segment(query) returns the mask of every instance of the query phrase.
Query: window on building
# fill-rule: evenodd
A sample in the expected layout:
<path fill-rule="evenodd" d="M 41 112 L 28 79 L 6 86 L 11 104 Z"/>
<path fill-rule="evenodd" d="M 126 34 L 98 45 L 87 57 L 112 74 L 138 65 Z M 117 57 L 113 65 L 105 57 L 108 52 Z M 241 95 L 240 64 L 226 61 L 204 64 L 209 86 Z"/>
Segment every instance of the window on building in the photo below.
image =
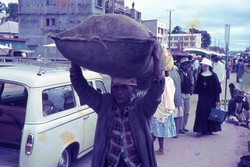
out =
<path fill-rule="evenodd" d="M 158 40 L 161 44 L 162 42 L 162 38 L 160 37 L 158 37 Z"/>
<path fill-rule="evenodd" d="M 137 16 L 137 20 L 141 20 L 141 13 L 138 13 Z"/>
<path fill-rule="evenodd" d="M 164 30 L 164 34 L 167 34 L 167 30 L 165 28 Z"/>
<path fill-rule="evenodd" d="M 50 25 L 50 21 L 47 17 L 46 22 L 46 26 L 49 26 Z"/>
<path fill-rule="evenodd" d="M 47 27 L 51 27 L 56 26 L 56 19 L 54 18 L 46 18 L 46 25 Z"/>
<path fill-rule="evenodd" d="M 49 5 L 55 5 L 55 4 L 54 0 L 46 0 L 46 4 Z"/>
<path fill-rule="evenodd" d="M 51 25 L 54 26 L 55 26 L 55 22 L 56 23 L 54 18 L 52 18 L 51 21 Z"/>
<path fill-rule="evenodd" d="M 103 0 L 97 0 L 96 4 L 98 5 L 96 6 L 103 7 L 102 3 L 103 5 Z"/>

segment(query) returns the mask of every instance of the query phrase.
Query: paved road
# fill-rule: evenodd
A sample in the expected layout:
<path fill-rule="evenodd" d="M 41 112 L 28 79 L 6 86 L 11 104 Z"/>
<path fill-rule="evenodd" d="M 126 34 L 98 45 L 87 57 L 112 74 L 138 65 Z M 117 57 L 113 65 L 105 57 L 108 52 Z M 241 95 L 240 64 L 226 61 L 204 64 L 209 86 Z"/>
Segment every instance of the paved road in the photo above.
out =
<path fill-rule="evenodd" d="M 231 124 L 226 123 L 222 125 L 222 131 L 210 136 L 204 136 L 200 138 L 196 138 L 194 133 L 191 131 L 193 126 L 194 120 L 194 116 L 197 100 L 197 96 L 193 94 L 191 102 L 191 113 L 188 125 L 189 132 L 176 138 L 166 139 L 165 141 L 166 155 L 156 155 L 158 166 L 161 167 L 236 167 L 239 160 L 242 155 L 248 154 L 247 141 L 250 141 L 250 130 L 243 127 L 238 127 Z M 75 162 L 74 163 L 74 167 L 90 167 L 91 161 L 91 153 L 86 156 Z M 230 81 L 229 79 L 227 85 L 232 82 L 235 82 L 235 74 L 231 74 Z M 224 91 L 225 87 L 225 83 L 222 83 L 223 94 L 222 92 L 221 97 L 223 100 L 225 96 Z M 159 149 L 157 140 L 155 143 L 155 150 Z M 226 95 L 229 97 L 229 94 Z"/>

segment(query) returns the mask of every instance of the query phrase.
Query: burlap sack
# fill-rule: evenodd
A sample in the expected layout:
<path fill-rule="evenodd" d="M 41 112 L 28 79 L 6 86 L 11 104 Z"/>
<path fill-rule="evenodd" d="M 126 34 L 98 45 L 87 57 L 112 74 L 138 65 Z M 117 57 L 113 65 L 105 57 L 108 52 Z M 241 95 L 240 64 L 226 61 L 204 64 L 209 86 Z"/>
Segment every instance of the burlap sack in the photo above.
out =
<path fill-rule="evenodd" d="M 172 55 L 171 52 L 166 49 L 166 47 L 163 47 L 163 54 L 165 58 L 166 63 L 165 64 L 165 69 L 163 70 L 167 71 L 171 71 L 174 66 L 174 60 Z"/>
<path fill-rule="evenodd" d="M 110 75 L 110 76 L 127 77 L 139 77 L 148 76 L 148 74 L 152 73 L 152 67 L 153 65 L 151 55 L 156 38 L 145 26 L 135 20 L 123 15 L 113 14 L 103 14 L 105 15 L 92 16 L 90 17 L 74 28 L 55 35 L 50 35 L 51 38 L 54 39 L 57 47 L 64 57 L 77 64 L 90 70 Z"/>

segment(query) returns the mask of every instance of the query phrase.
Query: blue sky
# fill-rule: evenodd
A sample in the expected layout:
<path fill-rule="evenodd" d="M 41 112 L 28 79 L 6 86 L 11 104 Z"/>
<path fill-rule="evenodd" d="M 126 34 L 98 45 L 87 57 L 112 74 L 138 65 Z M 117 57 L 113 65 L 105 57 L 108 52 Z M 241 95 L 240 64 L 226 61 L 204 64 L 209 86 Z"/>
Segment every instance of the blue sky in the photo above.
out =
<path fill-rule="evenodd" d="M 131 7 L 133 1 L 135 2 L 135 9 L 141 12 L 143 20 L 157 19 L 167 24 L 168 26 L 169 18 L 169 12 L 166 10 L 173 9 L 171 23 L 171 29 L 178 25 L 179 26 L 186 30 L 192 25 L 196 28 L 200 30 L 205 30 L 211 35 L 212 39 L 212 45 L 220 46 L 224 47 L 225 24 L 230 25 L 230 38 L 229 49 L 238 51 L 239 50 L 245 50 L 245 48 L 250 46 L 250 0 L 213 0 L 205 1 L 201 0 L 125 0 L 125 6 Z M 6 4 L 13 2 L 18 2 L 18 0 L 0 0 L 2 2 Z"/>
<path fill-rule="evenodd" d="M 224 47 L 225 25 L 226 24 L 230 25 L 230 38 L 229 49 L 238 51 L 239 50 L 245 50 L 245 48 L 250 46 L 250 0 L 211 0 L 207 1 L 197 0 L 125 0 L 125 6 L 131 7 L 133 1 L 135 2 L 135 9 L 141 12 L 143 20 L 157 19 L 167 24 L 168 26 L 169 18 L 169 9 L 174 10 L 171 15 L 171 29 L 178 25 L 179 26 L 186 30 L 192 25 L 198 29 L 207 31 L 211 35 L 212 39 L 212 45 L 220 46 Z"/>

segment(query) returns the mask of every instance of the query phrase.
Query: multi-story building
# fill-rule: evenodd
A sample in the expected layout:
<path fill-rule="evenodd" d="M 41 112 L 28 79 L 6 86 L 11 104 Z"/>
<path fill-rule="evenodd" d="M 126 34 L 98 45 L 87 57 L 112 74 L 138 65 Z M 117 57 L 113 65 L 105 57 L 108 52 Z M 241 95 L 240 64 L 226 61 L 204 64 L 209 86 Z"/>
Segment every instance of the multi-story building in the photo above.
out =
<path fill-rule="evenodd" d="M 124 0 L 106 0 L 106 8 L 105 13 L 109 13 L 122 14 L 132 18 L 138 21 L 139 22 L 141 22 L 141 12 L 140 12 L 136 10 L 135 9 L 135 5 L 134 1 L 131 5 L 132 5 L 131 8 L 130 8 L 126 6 L 125 5 Z"/>
<path fill-rule="evenodd" d="M 190 34 L 191 33 L 188 33 L 184 34 L 171 34 L 170 44 L 170 48 L 173 49 L 177 49 L 181 51 L 184 49 L 182 48 L 191 48 L 189 47 L 201 48 L 202 40 L 202 35 L 200 33 L 196 33 Z M 167 39 L 168 41 L 168 38 Z"/>
<path fill-rule="evenodd" d="M 168 41 L 167 37 L 168 38 L 167 25 L 163 22 L 160 21 L 156 19 L 152 20 L 143 20 L 142 23 L 143 24 L 152 32 L 154 33 L 158 40 L 161 44 L 163 46 L 167 47 L 168 45 Z"/>
<path fill-rule="evenodd" d="M 43 45 L 55 42 L 52 39 L 48 38 L 48 33 L 52 33 L 55 34 L 74 27 L 80 23 L 88 17 L 88 16 L 101 14 L 105 13 L 105 0 L 87 0 L 83 1 L 77 0 L 72 1 L 64 0 L 19 0 L 19 12 L 18 16 L 19 24 L 19 37 L 23 39 L 29 39 L 26 43 L 27 49 L 35 51 L 37 55 L 42 54 L 40 55 L 48 56 L 46 51 L 43 47 Z"/>
<path fill-rule="evenodd" d="M 13 21 L 8 21 L 1 24 L 0 25 L 0 44 L 3 45 L 7 46 L 13 49 L 14 50 L 20 50 L 25 48 L 25 42 L 28 40 L 18 38 L 18 33 L 19 35 L 18 28 L 18 23 Z"/>
<path fill-rule="evenodd" d="M 18 38 L 18 23 L 13 21 L 8 21 L 6 22 L 5 22 L 1 24 L 0 25 L 0 37 L 3 38 Z"/>
<path fill-rule="evenodd" d="M 189 34 L 191 33 L 187 33 L 183 34 L 171 34 L 170 39 L 170 48 L 173 49 L 177 49 L 181 51 L 184 49 L 182 48 L 187 48 L 192 47 L 201 48 L 202 41 L 202 35 L 199 33 L 195 33 Z M 152 20 L 143 20 L 142 23 L 151 31 L 155 34 L 158 40 L 161 44 L 161 45 L 167 47 L 165 48 L 169 48 L 169 36 L 167 26 L 167 24 L 156 19 Z"/>

